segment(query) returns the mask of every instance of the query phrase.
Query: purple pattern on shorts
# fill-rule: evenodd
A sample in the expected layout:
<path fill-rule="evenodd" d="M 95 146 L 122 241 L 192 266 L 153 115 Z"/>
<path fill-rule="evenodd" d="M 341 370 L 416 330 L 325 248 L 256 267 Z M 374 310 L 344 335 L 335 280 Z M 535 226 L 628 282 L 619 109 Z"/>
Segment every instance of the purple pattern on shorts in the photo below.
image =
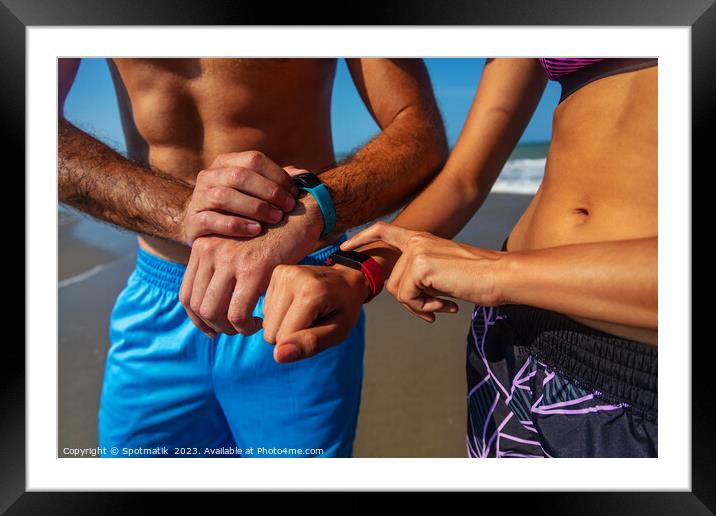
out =
<path fill-rule="evenodd" d="M 485 369 L 479 373 L 480 380 L 469 381 L 467 398 L 468 414 L 467 452 L 469 457 L 549 457 L 543 446 L 539 419 L 549 417 L 591 417 L 595 414 L 628 409 L 627 403 L 610 404 L 604 401 L 599 391 L 588 391 L 572 383 L 530 355 L 521 361 L 513 374 L 496 370 L 486 352 L 487 338 L 491 328 L 506 317 L 496 309 L 477 306 L 474 311 L 472 328 L 468 340 L 468 351 L 472 350 Z"/>

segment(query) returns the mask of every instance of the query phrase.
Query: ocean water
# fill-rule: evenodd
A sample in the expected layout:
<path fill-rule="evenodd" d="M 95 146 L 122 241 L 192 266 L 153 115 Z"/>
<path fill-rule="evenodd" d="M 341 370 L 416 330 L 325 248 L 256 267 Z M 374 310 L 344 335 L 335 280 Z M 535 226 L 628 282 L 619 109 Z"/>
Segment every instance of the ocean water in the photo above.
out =
<path fill-rule="evenodd" d="M 532 195 L 537 191 L 543 177 L 549 143 L 531 143 L 518 145 L 510 157 L 493 187 L 492 192 L 525 194 Z"/>

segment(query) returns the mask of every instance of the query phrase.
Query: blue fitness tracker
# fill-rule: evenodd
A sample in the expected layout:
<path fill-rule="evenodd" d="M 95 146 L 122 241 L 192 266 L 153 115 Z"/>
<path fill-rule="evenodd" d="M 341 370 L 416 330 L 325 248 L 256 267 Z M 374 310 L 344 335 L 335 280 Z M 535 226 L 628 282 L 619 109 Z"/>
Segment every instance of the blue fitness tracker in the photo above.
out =
<path fill-rule="evenodd" d="M 316 201 L 322 214 L 323 222 L 323 229 L 320 235 L 321 240 L 325 239 L 331 232 L 335 226 L 336 218 L 335 209 L 329 191 L 316 175 L 312 173 L 304 173 L 293 177 L 294 183 L 299 190 L 306 192 L 312 195 Z"/>

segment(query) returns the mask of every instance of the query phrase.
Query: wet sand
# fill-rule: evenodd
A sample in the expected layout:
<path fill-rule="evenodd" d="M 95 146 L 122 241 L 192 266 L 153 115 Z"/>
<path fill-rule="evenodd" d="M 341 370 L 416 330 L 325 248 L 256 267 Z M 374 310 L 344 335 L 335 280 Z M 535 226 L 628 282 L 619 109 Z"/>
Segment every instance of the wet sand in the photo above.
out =
<path fill-rule="evenodd" d="M 382 295 L 367 305 L 367 338 L 363 394 L 354 452 L 355 457 L 465 457 L 465 392 L 464 353 L 471 308 L 467 303 L 460 303 L 460 312 L 455 315 L 441 315 L 433 325 L 422 322 L 408 313 L 390 295 Z M 59 406 L 58 455 L 64 447 L 89 448 L 97 445 L 97 415 L 102 377 L 108 342 L 108 318 L 115 299 L 132 269 L 136 251 L 136 238 L 131 234 L 81 217 L 61 215 L 59 227 L 59 308 Z M 524 195 L 493 194 L 470 224 L 458 235 L 457 240 L 482 247 L 498 249 L 532 197 Z"/>

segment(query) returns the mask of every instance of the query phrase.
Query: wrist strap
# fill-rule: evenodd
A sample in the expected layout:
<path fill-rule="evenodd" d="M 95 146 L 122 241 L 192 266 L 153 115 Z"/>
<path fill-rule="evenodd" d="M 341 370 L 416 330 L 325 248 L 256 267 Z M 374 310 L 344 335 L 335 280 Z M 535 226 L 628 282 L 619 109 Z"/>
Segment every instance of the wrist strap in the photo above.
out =
<path fill-rule="evenodd" d="M 320 235 L 321 240 L 325 239 L 334 229 L 336 220 L 336 215 L 334 206 L 329 192 L 326 186 L 322 183 L 313 187 L 300 187 L 298 188 L 305 191 L 313 196 L 317 203 L 322 215 L 323 223 L 323 229 Z"/>
<path fill-rule="evenodd" d="M 382 269 L 376 260 L 370 257 L 368 259 L 362 262 L 360 270 L 368 280 L 370 291 L 368 298 L 363 302 L 366 303 L 370 301 L 382 291 L 384 284 L 384 275 Z"/>
<path fill-rule="evenodd" d="M 359 271 L 363 274 L 367 281 L 369 289 L 369 294 L 364 303 L 368 302 L 376 296 L 382 291 L 384 284 L 384 275 L 382 269 L 376 260 L 369 256 L 355 251 L 347 252 L 338 251 L 332 254 L 326 260 L 326 265 L 332 266 L 336 263 Z"/>

